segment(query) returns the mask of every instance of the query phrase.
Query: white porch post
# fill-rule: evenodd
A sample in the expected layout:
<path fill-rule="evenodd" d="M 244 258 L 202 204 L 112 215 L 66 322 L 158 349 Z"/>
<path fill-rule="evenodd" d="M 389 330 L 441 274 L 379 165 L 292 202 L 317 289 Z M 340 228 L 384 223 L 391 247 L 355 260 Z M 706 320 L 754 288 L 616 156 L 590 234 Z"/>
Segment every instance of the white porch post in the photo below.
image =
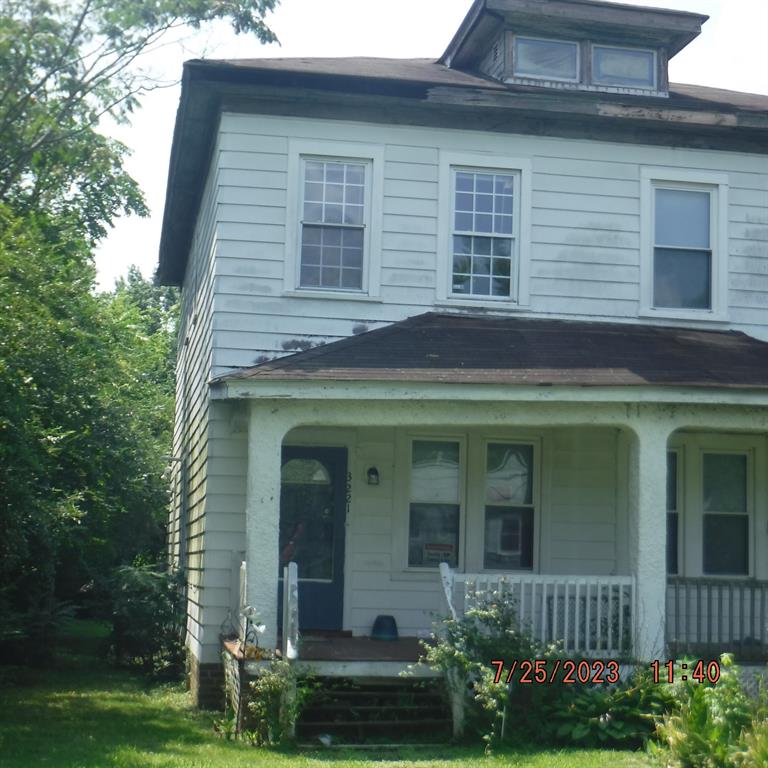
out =
<path fill-rule="evenodd" d="M 288 430 L 286 419 L 273 406 L 253 401 L 250 406 L 248 437 L 247 492 L 246 501 L 246 545 L 247 579 L 246 592 L 248 604 L 257 610 L 266 628 L 258 643 L 268 649 L 275 649 L 277 644 L 280 492 L 282 439 Z"/>
<path fill-rule="evenodd" d="M 665 644 L 666 562 L 666 497 L 667 443 L 671 430 L 667 425 L 652 423 L 633 424 L 634 433 L 630 441 L 629 492 L 630 520 L 630 559 L 636 580 L 635 614 L 633 618 L 634 636 L 634 655 L 640 662 L 663 658 Z"/>

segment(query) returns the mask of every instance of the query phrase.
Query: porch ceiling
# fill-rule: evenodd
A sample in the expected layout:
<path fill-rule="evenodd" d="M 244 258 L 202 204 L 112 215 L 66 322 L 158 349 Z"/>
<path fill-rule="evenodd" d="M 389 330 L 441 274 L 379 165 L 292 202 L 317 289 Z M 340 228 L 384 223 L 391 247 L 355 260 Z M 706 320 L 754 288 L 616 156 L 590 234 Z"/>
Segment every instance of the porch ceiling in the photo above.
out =
<path fill-rule="evenodd" d="M 624 324 L 426 313 L 383 328 L 221 377 L 223 381 L 249 380 L 254 381 L 384 381 L 501 384 L 537 386 L 640 386 L 691 387 L 768 390 L 768 344 L 739 332 L 701 330 Z"/>

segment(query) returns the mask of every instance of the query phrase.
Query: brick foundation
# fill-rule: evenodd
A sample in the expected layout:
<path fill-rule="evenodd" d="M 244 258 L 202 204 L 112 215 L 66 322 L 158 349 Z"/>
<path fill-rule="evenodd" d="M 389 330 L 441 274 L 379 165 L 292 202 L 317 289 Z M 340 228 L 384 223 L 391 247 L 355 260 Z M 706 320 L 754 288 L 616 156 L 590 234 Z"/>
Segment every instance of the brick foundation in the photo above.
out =
<path fill-rule="evenodd" d="M 189 688 L 192 694 L 194 705 L 201 709 L 224 710 L 224 673 L 222 664 L 200 664 L 197 658 L 189 653 L 187 667 L 187 676 Z"/>

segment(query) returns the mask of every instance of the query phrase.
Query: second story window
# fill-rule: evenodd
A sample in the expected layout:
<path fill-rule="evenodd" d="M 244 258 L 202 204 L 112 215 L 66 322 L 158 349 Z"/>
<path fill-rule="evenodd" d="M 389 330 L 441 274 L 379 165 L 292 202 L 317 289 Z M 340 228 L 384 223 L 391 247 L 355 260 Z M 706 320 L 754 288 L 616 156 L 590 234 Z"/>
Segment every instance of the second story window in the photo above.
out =
<path fill-rule="evenodd" d="M 515 260 L 517 219 L 516 213 L 518 177 L 515 173 L 457 169 L 453 169 L 452 294 L 475 297 L 510 298 L 513 294 L 513 265 Z"/>
<path fill-rule="evenodd" d="M 721 173 L 683 169 L 647 167 L 641 170 L 641 315 L 723 321 L 727 319 L 728 277 L 728 176 Z"/>
<path fill-rule="evenodd" d="M 655 214 L 654 219 L 654 278 L 653 299 L 655 307 L 680 309 L 711 310 L 712 303 L 711 192 L 706 190 L 656 187 L 654 191 Z"/>
<path fill-rule="evenodd" d="M 299 288 L 360 291 L 363 287 L 364 257 L 366 238 L 366 213 L 369 164 L 359 161 L 347 161 L 334 159 L 304 158 L 302 162 L 303 194 L 301 218 L 301 244 Z"/>

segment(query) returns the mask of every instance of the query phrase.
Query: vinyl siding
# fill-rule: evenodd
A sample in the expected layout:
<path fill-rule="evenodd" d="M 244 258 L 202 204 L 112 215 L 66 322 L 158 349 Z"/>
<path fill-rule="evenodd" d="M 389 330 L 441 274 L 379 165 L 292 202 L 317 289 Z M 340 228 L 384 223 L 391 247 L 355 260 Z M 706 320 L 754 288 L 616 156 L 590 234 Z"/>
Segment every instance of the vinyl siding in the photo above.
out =
<path fill-rule="evenodd" d="M 520 201 L 531 220 L 530 269 L 530 304 L 521 314 L 637 321 L 640 296 L 640 168 L 646 165 L 727 172 L 729 177 L 729 302 L 731 326 L 768 338 L 768 158 L 742 154 L 535 137 L 239 114 L 224 114 L 215 165 L 218 174 L 213 363 L 215 374 L 294 351 L 298 343 L 321 344 L 351 335 L 355 326 L 375 327 L 435 308 L 439 273 L 438 235 L 440 226 L 438 177 L 441 152 L 484 152 L 532 161 L 532 191 L 530 199 Z M 285 294 L 284 259 L 298 260 L 295 223 L 286 219 L 290 196 L 298 198 L 299 179 L 288 178 L 290 140 L 356 142 L 384 148 L 380 283 L 379 296 L 326 298 Z M 489 309 L 478 305 L 481 311 L 522 312 L 511 304 Z"/>

